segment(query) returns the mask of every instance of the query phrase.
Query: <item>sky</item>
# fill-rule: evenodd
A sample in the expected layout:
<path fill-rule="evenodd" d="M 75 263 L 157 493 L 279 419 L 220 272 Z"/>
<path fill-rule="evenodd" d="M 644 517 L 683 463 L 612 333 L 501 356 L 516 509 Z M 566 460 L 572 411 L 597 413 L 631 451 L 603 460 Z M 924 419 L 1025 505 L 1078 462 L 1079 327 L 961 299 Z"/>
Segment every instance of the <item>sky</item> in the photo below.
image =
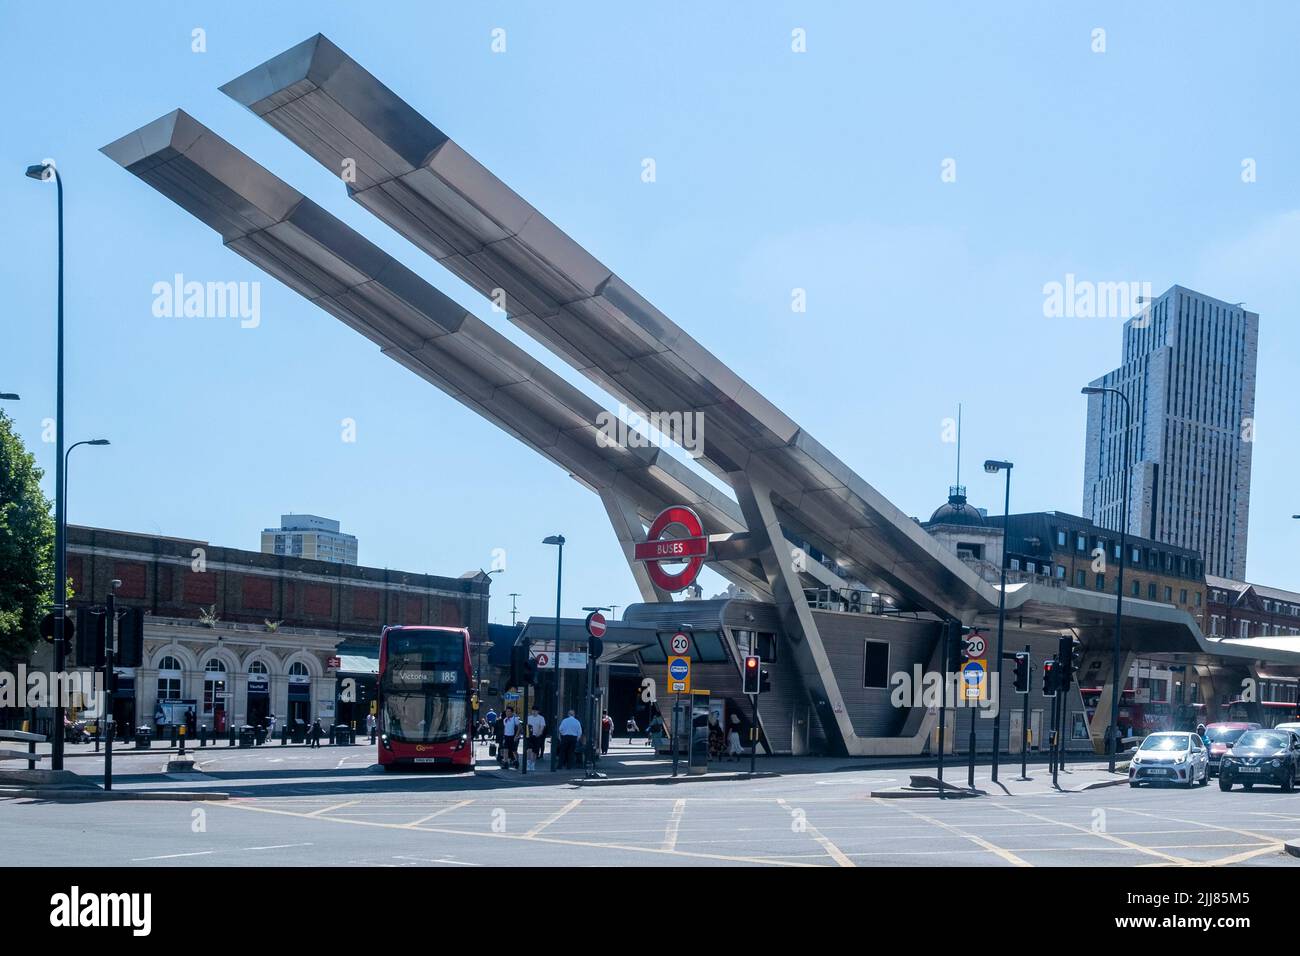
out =
<path fill-rule="evenodd" d="M 6 92 L 0 152 L 1 389 L 23 397 L 4 406 L 53 484 L 55 450 L 42 423 L 54 411 L 56 218 L 53 186 L 23 178 L 25 166 L 53 157 L 66 183 L 66 440 L 108 437 L 112 446 L 74 451 L 69 480 L 69 522 L 258 549 L 260 532 L 289 511 L 331 516 L 359 538 L 361 564 L 450 575 L 505 564 L 493 581 L 492 621 L 509 622 L 512 591 L 522 617 L 554 609 L 555 551 L 540 540 L 566 535 L 563 613 L 639 600 L 599 500 L 556 467 L 388 359 L 362 338 L 222 246 L 216 234 L 98 152 L 101 146 L 180 106 L 592 395 L 617 406 L 413 246 L 348 199 L 339 180 L 218 90 L 219 85 L 319 31 L 332 39 L 712 351 L 904 511 L 924 518 L 944 501 L 958 462 L 944 422 L 963 404 L 962 480 L 973 503 L 999 514 L 1003 481 L 979 468 L 989 456 L 1016 462 L 1012 511 L 1081 511 L 1085 383 L 1119 364 L 1121 317 L 1045 317 L 1044 286 L 1055 281 L 1148 282 L 1157 294 L 1177 282 L 1261 314 L 1248 579 L 1300 591 L 1297 443 L 1300 262 L 1300 127 L 1296 115 L 1298 6 L 1288 3 L 864 3 L 644 4 L 228 2 L 0 5 L 0 79 Z M 260 321 L 155 317 L 153 285 L 179 274 L 196 281 L 261 281 Z M 706 570 L 706 597 L 725 583 Z"/>

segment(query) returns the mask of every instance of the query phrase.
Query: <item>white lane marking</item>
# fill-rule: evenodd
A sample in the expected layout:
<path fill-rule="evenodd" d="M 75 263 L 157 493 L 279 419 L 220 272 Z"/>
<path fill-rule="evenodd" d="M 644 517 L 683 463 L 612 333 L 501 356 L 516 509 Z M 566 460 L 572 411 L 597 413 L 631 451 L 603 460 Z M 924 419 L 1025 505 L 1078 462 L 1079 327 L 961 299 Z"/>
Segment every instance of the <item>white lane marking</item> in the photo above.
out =
<path fill-rule="evenodd" d="M 531 838 L 536 836 L 548 827 L 582 803 L 582 799 L 580 798 L 571 801 L 558 811 L 535 826 L 524 835 Z"/>
<path fill-rule="evenodd" d="M 666 850 L 675 850 L 680 826 L 686 803 L 685 799 L 677 799 L 674 805 L 671 817 L 667 825 L 662 848 Z"/>
<path fill-rule="evenodd" d="M 398 855 L 394 859 L 408 860 L 413 861 L 478 867 L 484 864 L 463 861 L 447 858 L 424 858 Z"/>
<path fill-rule="evenodd" d="M 215 854 L 218 851 L 210 850 L 208 851 L 203 851 L 163 855 L 141 858 L 133 858 L 131 862 L 136 862 L 167 859 Z"/>
<path fill-rule="evenodd" d="M 473 799 L 466 799 L 447 806 L 405 825 L 408 827 L 415 827 L 441 815 L 469 805 L 476 801 Z"/>
<path fill-rule="evenodd" d="M 309 842 L 297 843 L 263 846 L 256 846 L 241 848 L 246 851 L 254 851 L 280 849 L 287 848 L 311 846 L 315 844 Z"/>
<path fill-rule="evenodd" d="M 349 807 L 361 802 L 359 799 L 349 801 L 326 807 L 307 813 L 306 816 L 311 817 L 315 817 L 323 815 L 333 811 Z"/>
<path fill-rule="evenodd" d="M 805 816 L 803 820 L 803 825 L 807 833 L 817 841 L 831 858 L 841 867 L 854 867 L 855 865 L 840 849 L 820 832 Z M 784 799 L 778 799 L 777 803 L 788 812 L 793 813 L 793 807 Z"/>

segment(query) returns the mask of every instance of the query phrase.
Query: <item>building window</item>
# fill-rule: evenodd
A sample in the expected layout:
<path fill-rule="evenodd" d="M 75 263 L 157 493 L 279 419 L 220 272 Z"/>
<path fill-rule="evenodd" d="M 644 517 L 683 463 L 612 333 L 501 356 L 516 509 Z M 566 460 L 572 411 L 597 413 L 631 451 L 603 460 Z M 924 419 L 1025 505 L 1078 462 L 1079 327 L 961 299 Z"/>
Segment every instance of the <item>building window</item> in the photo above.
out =
<path fill-rule="evenodd" d="M 1096 575 L 1096 590 L 1101 591 L 1105 591 L 1105 575 L 1100 573 Z"/>
<path fill-rule="evenodd" d="M 1202 593 L 1198 591 L 1195 594 L 1195 607 L 1202 607 Z"/>
<path fill-rule="evenodd" d="M 1063 549 L 1066 545 L 1066 532 L 1062 530 L 1057 530 L 1056 535 L 1057 546 Z"/>
<path fill-rule="evenodd" d="M 1188 599 L 1188 593 L 1186 589 L 1180 589 L 1180 598 L 1179 603 L 1185 605 Z"/>
<path fill-rule="evenodd" d="M 1134 580 L 1131 587 L 1131 592 L 1133 597 L 1140 597 L 1140 581 Z"/>
<path fill-rule="evenodd" d="M 213 715 L 217 706 L 224 706 L 226 683 L 225 679 L 226 667 L 220 660 L 214 658 L 205 665 L 205 671 L 203 709 L 204 715 Z"/>
<path fill-rule="evenodd" d="M 1133 547 L 1131 553 L 1131 564 L 1140 564 L 1141 560 L 1141 552 L 1139 547 Z"/>
<path fill-rule="evenodd" d="M 1076 550 L 1080 552 L 1086 551 L 1086 539 L 1084 535 L 1078 534 L 1076 537 Z"/>
<path fill-rule="evenodd" d="M 1172 603 L 1172 586 L 1165 586 L 1164 591 L 1164 602 Z"/>
<path fill-rule="evenodd" d="M 1014 558 L 1014 557 L 1010 559 L 1010 569 L 1014 571 L 1020 571 L 1020 562 L 1019 558 Z"/>
<path fill-rule="evenodd" d="M 1157 584 L 1154 582 L 1148 582 L 1148 599 L 1154 601 L 1157 597 Z"/>
<path fill-rule="evenodd" d="M 888 688 L 888 675 L 889 643 L 883 641 L 865 640 L 864 645 L 864 688 Z"/>
<path fill-rule="evenodd" d="M 1081 569 L 1077 569 L 1076 571 L 1075 582 L 1077 588 L 1084 588 L 1086 585 L 1086 580 L 1085 571 Z"/>
<path fill-rule="evenodd" d="M 259 660 L 254 660 L 249 665 L 247 670 L 249 674 L 262 674 L 264 675 L 268 673 L 268 669 L 266 664 Z"/>
<path fill-rule="evenodd" d="M 157 688 L 157 700 L 174 700 L 181 699 L 182 689 L 182 668 L 180 663 L 175 657 L 167 656 L 160 661 Z"/>
<path fill-rule="evenodd" d="M 1065 575 L 1066 569 L 1063 565 L 1056 565 L 1056 578 L 1060 579 L 1064 579 Z"/>
<path fill-rule="evenodd" d="M 297 678 L 300 683 L 305 679 L 309 679 L 310 675 L 306 665 L 299 661 L 292 663 L 289 669 L 288 674 L 290 678 Z"/>

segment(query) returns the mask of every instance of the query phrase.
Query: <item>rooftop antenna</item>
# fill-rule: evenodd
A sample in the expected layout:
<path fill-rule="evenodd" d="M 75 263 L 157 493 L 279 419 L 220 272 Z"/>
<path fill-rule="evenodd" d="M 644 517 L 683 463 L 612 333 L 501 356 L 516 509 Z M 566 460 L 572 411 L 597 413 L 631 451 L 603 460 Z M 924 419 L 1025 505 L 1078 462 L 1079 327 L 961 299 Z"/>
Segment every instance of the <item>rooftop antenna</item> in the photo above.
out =
<path fill-rule="evenodd" d="M 959 403 L 958 411 L 957 432 L 957 452 L 956 475 L 956 486 L 960 489 L 961 440 L 962 420 L 962 404 Z"/>

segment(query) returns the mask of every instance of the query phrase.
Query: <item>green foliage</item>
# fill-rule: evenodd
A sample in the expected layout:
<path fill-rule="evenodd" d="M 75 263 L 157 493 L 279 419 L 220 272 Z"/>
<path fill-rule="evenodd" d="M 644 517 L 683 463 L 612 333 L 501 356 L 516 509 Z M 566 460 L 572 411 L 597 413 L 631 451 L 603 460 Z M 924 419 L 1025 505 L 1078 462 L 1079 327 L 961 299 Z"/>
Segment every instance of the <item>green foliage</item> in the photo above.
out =
<path fill-rule="evenodd" d="M 38 487 L 43 472 L 36 466 L 34 456 L 26 450 L 9 417 L 0 411 L 0 666 L 10 670 L 14 662 L 25 659 L 39 638 L 39 623 L 51 598 L 51 582 L 53 573 L 55 528 L 50 502 Z"/>

